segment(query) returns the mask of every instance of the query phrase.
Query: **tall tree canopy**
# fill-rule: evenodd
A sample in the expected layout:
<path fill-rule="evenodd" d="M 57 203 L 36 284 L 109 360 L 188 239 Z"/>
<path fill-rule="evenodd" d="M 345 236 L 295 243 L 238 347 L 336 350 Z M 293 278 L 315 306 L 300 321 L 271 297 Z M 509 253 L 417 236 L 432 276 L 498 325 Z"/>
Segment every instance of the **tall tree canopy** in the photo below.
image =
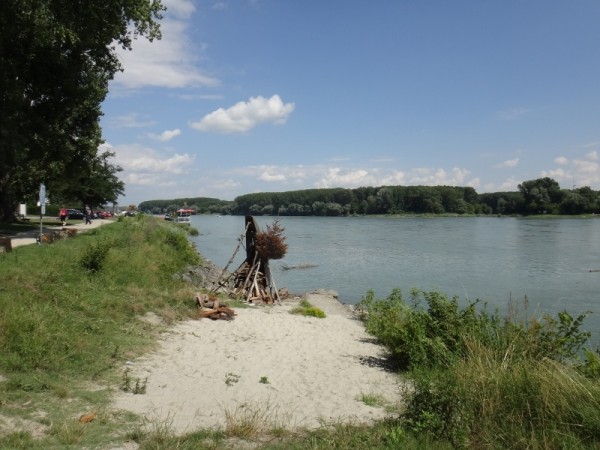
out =
<path fill-rule="evenodd" d="M 108 91 L 108 83 L 122 67 L 115 52 L 117 45 L 130 50 L 133 38 L 143 36 L 150 40 L 160 39 L 159 21 L 165 8 L 159 0 L 3 0 L 0 14 L 0 218 L 11 219 L 17 202 L 35 198 L 40 182 L 44 182 L 52 196 L 68 200 L 98 203 L 115 200 L 123 191 L 124 186 L 115 175 L 121 169 L 109 163 L 110 153 L 100 153 L 98 148 L 102 141 L 100 125 L 101 105 Z"/>
<path fill-rule="evenodd" d="M 534 214 L 543 212 L 557 210 L 563 194 L 558 183 L 554 180 L 548 177 L 532 180 L 528 180 L 518 185 L 518 189 L 523 195 L 528 213 Z"/>

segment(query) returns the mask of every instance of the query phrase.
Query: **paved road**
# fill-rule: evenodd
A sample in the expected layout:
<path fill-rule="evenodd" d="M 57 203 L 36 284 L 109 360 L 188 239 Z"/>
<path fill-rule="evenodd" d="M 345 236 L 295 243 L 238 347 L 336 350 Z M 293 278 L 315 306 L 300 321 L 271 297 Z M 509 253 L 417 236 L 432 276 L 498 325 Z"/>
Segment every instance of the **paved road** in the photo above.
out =
<path fill-rule="evenodd" d="M 91 224 L 85 225 L 85 221 L 79 221 L 68 223 L 65 227 L 59 226 L 44 226 L 43 229 L 44 232 L 66 229 L 76 229 L 80 232 L 114 222 L 114 220 L 104 219 L 93 219 Z M 39 237 L 39 229 L 21 233 L 11 237 L 11 244 L 12 248 L 24 245 L 32 244 L 36 244 L 36 237 Z"/>

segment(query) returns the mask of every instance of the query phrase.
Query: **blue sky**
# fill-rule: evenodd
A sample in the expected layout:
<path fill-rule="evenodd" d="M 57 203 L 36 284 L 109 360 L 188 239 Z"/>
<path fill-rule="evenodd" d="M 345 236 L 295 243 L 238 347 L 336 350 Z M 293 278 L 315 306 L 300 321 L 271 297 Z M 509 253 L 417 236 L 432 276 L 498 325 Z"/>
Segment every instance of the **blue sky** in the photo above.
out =
<path fill-rule="evenodd" d="M 412 1 L 406 0 L 234 0 L 218 1 L 164 0 L 168 10 L 162 22 L 163 39 L 159 41 L 136 40 L 132 52 L 119 52 L 125 71 L 116 75 L 103 106 L 102 127 L 106 145 L 116 153 L 115 162 L 122 166 L 126 192 L 119 204 L 137 204 L 143 200 L 189 197 L 213 197 L 229 200 L 246 193 L 314 188 L 395 185 L 445 185 L 472 186 L 479 192 L 515 190 L 522 181 L 550 175 L 564 188 L 587 186 L 600 190 L 600 4 L 595 0 Z"/>

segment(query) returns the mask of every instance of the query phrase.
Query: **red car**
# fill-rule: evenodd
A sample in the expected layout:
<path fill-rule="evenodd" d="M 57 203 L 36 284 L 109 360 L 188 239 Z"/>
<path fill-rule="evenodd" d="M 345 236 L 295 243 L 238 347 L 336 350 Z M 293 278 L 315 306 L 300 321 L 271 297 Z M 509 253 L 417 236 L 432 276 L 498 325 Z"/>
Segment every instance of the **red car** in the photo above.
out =
<path fill-rule="evenodd" d="M 111 218 L 112 216 L 112 214 L 108 211 L 103 211 L 99 213 L 102 218 Z"/>

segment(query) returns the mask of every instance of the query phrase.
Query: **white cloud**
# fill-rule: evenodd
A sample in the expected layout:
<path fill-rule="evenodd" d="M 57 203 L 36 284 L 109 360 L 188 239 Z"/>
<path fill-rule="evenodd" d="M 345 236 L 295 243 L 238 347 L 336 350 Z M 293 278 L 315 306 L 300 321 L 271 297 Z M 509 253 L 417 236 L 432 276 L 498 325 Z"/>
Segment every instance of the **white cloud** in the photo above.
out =
<path fill-rule="evenodd" d="M 109 125 L 113 128 L 143 128 L 155 125 L 155 121 L 142 120 L 137 113 L 129 113 L 129 114 L 118 116 L 111 120 L 110 119 Z"/>
<path fill-rule="evenodd" d="M 583 174 L 593 174 L 598 172 L 599 165 L 596 162 L 587 160 L 575 160 L 574 163 L 575 169 L 578 173 Z"/>
<path fill-rule="evenodd" d="M 471 187 L 477 190 L 480 186 L 481 185 L 481 181 L 479 177 L 477 177 L 472 179 L 466 183 L 466 186 Z"/>
<path fill-rule="evenodd" d="M 164 153 L 151 148 L 147 148 L 137 145 L 124 145 L 112 147 L 109 145 L 104 145 L 115 152 L 115 163 L 122 167 L 124 171 L 122 175 L 126 183 L 137 185 L 144 185 L 151 181 L 156 183 L 171 184 L 176 181 L 173 176 L 182 174 L 188 171 L 194 161 L 194 157 L 187 154 L 177 154 Z"/>
<path fill-rule="evenodd" d="M 514 120 L 525 114 L 530 112 L 532 110 L 520 107 L 518 108 L 514 108 L 502 111 L 499 111 L 497 114 L 500 119 L 505 120 Z"/>
<path fill-rule="evenodd" d="M 280 182 L 283 189 L 298 182 L 302 183 L 302 188 L 316 187 L 321 188 L 331 188 L 335 187 L 354 188 L 364 186 L 403 185 L 468 185 L 480 183 L 477 178 L 466 182 L 466 177 L 471 173 L 467 169 L 455 168 L 448 171 L 434 168 L 423 168 L 413 169 L 406 172 L 393 169 L 367 168 L 353 168 L 333 167 L 322 165 L 273 166 L 262 165 L 234 169 L 233 172 L 240 177 L 249 177 L 259 181 Z"/>
<path fill-rule="evenodd" d="M 561 165 L 565 165 L 569 164 L 569 162 L 568 158 L 564 157 L 561 156 L 554 159 L 554 162 L 557 164 Z"/>
<path fill-rule="evenodd" d="M 513 159 L 504 161 L 503 162 L 496 165 L 495 167 L 500 169 L 509 168 L 513 168 L 517 166 L 519 162 L 519 158 L 517 158 Z"/>
<path fill-rule="evenodd" d="M 470 174 L 470 170 L 455 167 L 448 171 L 442 168 L 418 168 L 410 171 L 407 177 L 408 184 L 414 184 L 434 186 L 437 185 L 464 185 L 466 177 Z"/>
<path fill-rule="evenodd" d="M 259 178 L 260 180 L 268 182 L 281 181 L 285 181 L 286 177 L 282 174 L 273 174 L 269 172 L 264 172 Z"/>
<path fill-rule="evenodd" d="M 295 103 L 288 103 L 284 104 L 279 95 L 274 95 L 268 99 L 261 96 L 251 98 L 246 102 L 239 102 L 233 106 L 227 109 L 220 108 L 205 116 L 198 122 L 190 123 L 191 127 L 198 130 L 208 132 L 229 133 L 246 132 L 258 125 L 262 123 L 268 123 L 281 124 L 285 123 L 290 114 L 295 110 Z"/>
<path fill-rule="evenodd" d="M 562 168 L 558 168 L 547 171 L 542 171 L 541 174 L 542 177 L 549 177 L 554 179 L 557 181 L 563 181 L 567 179 L 567 178 L 571 178 L 571 176 L 570 172 Z"/>
<path fill-rule="evenodd" d="M 181 132 L 178 128 L 173 130 L 167 130 L 162 133 L 159 135 L 150 133 L 148 136 L 153 139 L 158 140 L 162 142 L 164 142 L 168 141 L 181 134 Z"/>
<path fill-rule="evenodd" d="M 541 176 L 547 176 L 552 178 L 559 182 L 564 187 L 569 187 L 573 184 L 580 186 L 589 186 L 596 189 L 600 183 L 600 165 L 597 151 L 590 151 L 582 158 L 575 158 L 570 160 L 564 157 L 555 158 L 554 162 L 562 167 L 560 167 L 541 172 Z"/>
<path fill-rule="evenodd" d="M 503 192 L 510 191 L 514 191 L 518 190 L 518 185 L 521 183 L 513 177 L 508 178 L 508 179 L 501 183 L 500 187 L 500 191 Z"/>
<path fill-rule="evenodd" d="M 175 184 L 174 181 L 166 181 L 162 179 L 160 175 L 156 174 L 134 173 L 128 173 L 123 177 L 123 181 L 128 185 L 136 186 L 149 187 L 156 187 L 158 186 L 163 187 L 172 186 Z"/>
<path fill-rule="evenodd" d="M 187 19 L 194 13 L 196 9 L 193 1 L 189 0 L 166 0 L 162 3 L 167 7 L 167 14 L 177 16 L 175 17 Z"/>
<path fill-rule="evenodd" d="M 119 89 L 138 89 L 150 86 L 173 88 L 178 88 L 204 86 L 215 86 L 219 85 L 219 80 L 202 72 L 196 65 L 198 61 L 198 55 L 202 55 L 206 49 L 206 45 L 194 46 L 187 35 L 189 20 L 195 9 L 193 2 L 181 0 L 166 1 L 167 9 L 164 19 L 160 22 L 162 38 L 151 42 L 144 38 L 138 38 L 133 42 L 131 51 L 125 50 L 117 45 L 117 53 L 125 72 L 117 72 L 112 83 Z"/>
<path fill-rule="evenodd" d="M 368 170 L 362 169 L 343 169 L 335 167 L 337 168 L 329 168 L 317 183 L 317 186 L 322 188 L 337 187 L 354 187 L 367 184 L 367 180 L 371 178 Z"/>

